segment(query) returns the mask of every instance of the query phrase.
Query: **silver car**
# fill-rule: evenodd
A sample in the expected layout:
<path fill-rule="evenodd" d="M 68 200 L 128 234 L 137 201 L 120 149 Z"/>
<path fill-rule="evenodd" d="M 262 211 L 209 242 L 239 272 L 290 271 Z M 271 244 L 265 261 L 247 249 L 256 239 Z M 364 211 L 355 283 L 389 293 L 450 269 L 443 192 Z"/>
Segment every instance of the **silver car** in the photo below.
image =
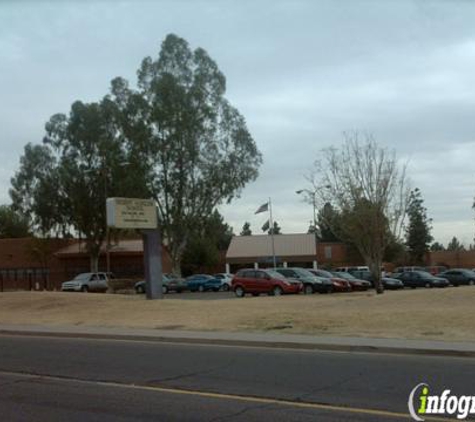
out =
<path fill-rule="evenodd" d="M 73 280 L 67 281 L 62 284 L 61 290 L 64 291 L 88 292 L 91 291 L 100 291 L 105 292 L 108 288 L 108 280 L 111 276 L 106 273 L 102 272 L 96 273 L 82 273 L 76 276 Z"/>

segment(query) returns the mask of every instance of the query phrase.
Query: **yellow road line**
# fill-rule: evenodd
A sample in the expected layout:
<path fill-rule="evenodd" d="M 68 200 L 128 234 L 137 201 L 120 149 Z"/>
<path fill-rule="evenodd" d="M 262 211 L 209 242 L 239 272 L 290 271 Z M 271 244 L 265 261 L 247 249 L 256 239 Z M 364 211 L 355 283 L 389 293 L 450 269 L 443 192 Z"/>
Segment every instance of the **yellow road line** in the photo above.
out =
<path fill-rule="evenodd" d="M 49 375 L 32 374 L 19 372 L 0 371 L 0 374 L 30 378 L 37 378 L 55 381 L 70 382 L 108 387 L 121 388 L 164 393 L 169 394 L 187 395 L 205 398 L 263 404 L 328 411 L 344 413 L 351 413 L 392 418 L 410 419 L 409 413 L 403 413 L 390 411 L 325 404 L 260 397 L 231 394 L 218 393 L 196 390 L 166 387 L 141 385 L 104 381 L 96 381 Z M 446 422 L 454 419 L 428 416 L 424 421 Z"/>

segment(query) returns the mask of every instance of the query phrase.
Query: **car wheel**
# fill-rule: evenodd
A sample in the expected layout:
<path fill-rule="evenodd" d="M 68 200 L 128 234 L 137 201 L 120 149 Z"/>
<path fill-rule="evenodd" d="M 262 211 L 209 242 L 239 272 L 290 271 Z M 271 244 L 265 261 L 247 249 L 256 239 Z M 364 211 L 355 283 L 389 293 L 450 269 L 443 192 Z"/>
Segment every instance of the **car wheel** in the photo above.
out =
<path fill-rule="evenodd" d="M 313 291 L 313 286 L 310 284 L 305 284 L 304 287 L 303 292 L 304 290 L 304 294 L 313 294 L 314 290 Z"/>
<path fill-rule="evenodd" d="M 236 296 L 240 298 L 244 297 L 245 293 L 245 291 L 242 287 L 238 286 L 239 287 L 236 287 L 234 291 Z"/>
<path fill-rule="evenodd" d="M 138 286 L 136 289 L 136 293 L 138 294 L 142 294 L 145 293 L 145 290 L 143 286 Z"/>
<path fill-rule="evenodd" d="M 428 288 L 432 287 L 431 283 L 427 282 L 426 284 L 425 282 L 425 287 Z"/>
<path fill-rule="evenodd" d="M 88 286 L 87 285 L 83 285 L 81 288 L 81 292 L 87 293 L 89 290 Z"/>
<path fill-rule="evenodd" d="M 222 290 L 225 291 L 229 291 L 229 286 L 228 284 L 224 284 L 222 287 Z"/>
<path fill-rule="evenodd" d="M 162 285 L 162 292 L 163 294 L 167 294 L 169 290 L 168 291 L 168 287 L 164 285 L 163 287 Z"/>
<path fill-rule="evenodd" d="M 281 296 L 283 293 L 283 291 L 281 287 L 277 286 L 275 286 L 272 291 L 273 295 L 276 296 Z"/>
<path fill-rule="evenodd" d="M 470 280 L 468 284 L 471 286 L 473 286 L 475 284 L 474 280 Z"/>
<path fill-rule="evenodd" d="M 257 297 L 259 296 L 259 293 L 252 293 L 252 296 Z"/>
<path fill-rule="evenodd" d="M 201 284 L 198 288 L 199 293 L 200 292 L 204 292 L 205 290 L 204 286 L 202 285 Z"/>

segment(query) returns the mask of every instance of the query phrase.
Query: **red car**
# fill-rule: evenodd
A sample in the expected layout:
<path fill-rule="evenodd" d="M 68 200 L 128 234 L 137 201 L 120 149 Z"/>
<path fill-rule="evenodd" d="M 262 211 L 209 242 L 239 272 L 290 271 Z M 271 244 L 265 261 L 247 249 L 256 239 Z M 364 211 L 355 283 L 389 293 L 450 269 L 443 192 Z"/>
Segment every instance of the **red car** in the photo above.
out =
<path fill-rule="evenodd" d="M 310 272 L 319 277 L 325 278 L 331 280 L 333 287 L 333 292 L 348 292 L 352 291 L 352 287 L 348 281 L 342 278 L 334 276 L 334 275 L 327 271 L 318 269 L 317 270 L 309 269 Z"/>
<path fill-rule="evenodd" d="M 299 293 L 302 289 L 302 284 L 300 281 L 286 278 L 282 275 L 274 270 L 250 269 L 242 269 L 237 272 L 232 281 L 232 288 L 237 297 L 244 297 L 245 294 L 249 293 L 255 296 L 257 296 L 262 293 L 277 296 L 284 294 L 295 293 Z"/>
<path fill-rule="evenodd" d="M 347 272 L 332 272 L 332 273 L 335 277 L 339 277 L 345 279 L 349 284 L 350 282 L 351 289 L 354 291 L 364 291 L 368 290 L 371 286 L 370 282 L 366 280 L 362 280 L 355 277 L 351 274 Z"/>

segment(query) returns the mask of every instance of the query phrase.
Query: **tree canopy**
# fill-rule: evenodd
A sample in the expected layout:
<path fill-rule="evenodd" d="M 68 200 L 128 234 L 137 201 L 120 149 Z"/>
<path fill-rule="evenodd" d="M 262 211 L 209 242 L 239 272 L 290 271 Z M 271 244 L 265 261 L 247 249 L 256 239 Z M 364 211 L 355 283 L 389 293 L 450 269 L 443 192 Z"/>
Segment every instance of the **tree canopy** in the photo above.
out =
<path fill-rule="evenodd" d="M 130 162 L 124 167 L 128 158 L 122 138 L 118 135 L 115 108 L 109 100 L 105 99 L 101 102 L 87 104 L 77 101 L 72 105 L 69 115 L 59 114 L 52 116 L 46 125 L 46 134 L 42 145 L 27 145 L 21 159 L 20 168 L 12 179 L 12 187 L 10 191 L 14 207 L 30 217 L 36 233 L 43 237 L 76 234 L 84 238 L 91 258 L 91 270 L 97 271 L 99 251 L 106 236 L 106 223 L 105 202 L 107 196 L 147 196 L 144 179 L 139 177 L 143 173 Z"/>
<path fill-rule="evenodd" d="M 431 251 L 444 251 L 445 249 L 444 245 L 441 243 L 436 241 L 436 242 L 433 243 L 430 248 Z"/>
<path fill-rule="evenodd" d="M 216 64 L 202 48 L 192 51 L 185 40 L 174 35 L 168 35 L 162 44 L 159 56 L 156 60 L 148 57 L 143 60 L 138 72 L 138 90 L 132 90 L 124 79 L 113 80 L 111 95 L 123 115 L 122 128 L 129 149 L 133 155 L 139 157 L 147 170 L 147 187 L 159 205 L 159 216 L 162 229 L 170 251 L 175 270 L 179 265 L 185 247 L 196 226 L 206 219 L 219 204 L 232 201 L 247 183 L 256 179 L 262 158 L 248 130 L 243 116 L 225 99 L 226 83 L 225 78 Z"/>
<path fill-rule="evenodd" d="M 319 229 L 317 233 L 319 238 L 323 242 L 331 242 L 341 240 L 334 234 L 339 232 L 338 225 L 338 220 L 339 216 L 338 214 L 331 204 L 327 202 L 317 213 L 317 225 Z"/>
<path fill-rule="evenodd" d="M 232 229 L 224 220 L 221 214 L 216 209 L 210 217 L 205 221 L 203 225 L 189 240 L 185 249 L 182 260 L 182 271 L 185 276 L 193 273 L 202 272 L 214 267 L 219 263 L 220 253 L 226 251 L 234 234 Z"/>
<path fill-rule="evenodd" d="M 27 237 L 30 235 L 29 222 L 28 218 L 16 211 L 9 205 L 0 205 L 0 238 L 16 238 Z"/>
<path fill-rule="evenodd" d="M 431 235 L 431 220 L 427 216 L 427 210 L 423 205 L 423 201 L 421 191 L 417 188 L 411 191 L 407 211 L 408 218 L 409 220 L 406 229 L 406 244 L 411 262 L 414 265 L 423 265 L 425 260 L 425 253 L 429 251 L 429 246 L 433 239 Z"/>
<path fill-rule="evenodd" d="M 240 233 L 240 236 L 248 236 L 252 235 L 252 231 L 250 227 L 250 223 L 249 222 L 245 222 L 243 225 L 242 229 Z"/>
<path fill-rule="evenodd" d="M 43 145 L 27 145 L 18 171 L 12 181 L 11 195 L 14 206 L 31 218 L 37 232 L 45 234 L 62 234 L 74 232 L 85 238 L 91 258 L 91 267 L 97 266 L 97 256 L 106 234 L 105 211 L 105 196 L 153 197 L 157 201 L 159 210 L 159 223 L 173 262 L 174 271 L 179 273 L 181 260 L 188 241 L 196 234 L 219 204 L 232 201 L 247 183 L 256 179 L 262 158 L 248 130 L 243 116 L 224 97 L 226 89 L 225 77 L 203 48 L 192 50 L 184 39 L 172 34 L 163 41 L 158 58 L 145 57 L 139 69 L 137 88 L 133 90 L 125 79 L 117 78 L 112 81 L 110 94 L 105 96 L 100 102 L 88 104 L 78 101 L 73 104 L 69 115 L 55 114 L 46 125 L 46 134 Z"/>
<path fill-rule="evenodd" d="M 446 250 L 449 251 L 465 251 L 465 246 L 459 241 L 457 237 L 454 236 L 448 244 Z"/>
<path fill-rule="evenodd" d="M 267 233 L 270 235 L 272 234 L 277 235 L 278 235 L 282 234 L 281 229 L 281 228 L 276 220 L 273 223 L 273 227 L 268 229 Z"/>
<path fill-rule="evenodd" d="M 406 185 L 405 168 L 399 166 L 395 153 L 378 146 L 372 136 L 366 134 L 361 142 L 359 133 L 345 134 L 345 139 L 341 148 L 330 148 L 322 151 L 309 178 L 313 185 L 311 192 L 316 192 L 316 196 L 322 204 L 331 203 L 340 216 L 333 221 L 326 220 L 333 232 L 341 239 L 355 245 L 365 260 L 373 275 L 379 293 L 383 292 L 380 269 L 386 247 L 399 236 L 407 203 L 408 193 Z"/>

